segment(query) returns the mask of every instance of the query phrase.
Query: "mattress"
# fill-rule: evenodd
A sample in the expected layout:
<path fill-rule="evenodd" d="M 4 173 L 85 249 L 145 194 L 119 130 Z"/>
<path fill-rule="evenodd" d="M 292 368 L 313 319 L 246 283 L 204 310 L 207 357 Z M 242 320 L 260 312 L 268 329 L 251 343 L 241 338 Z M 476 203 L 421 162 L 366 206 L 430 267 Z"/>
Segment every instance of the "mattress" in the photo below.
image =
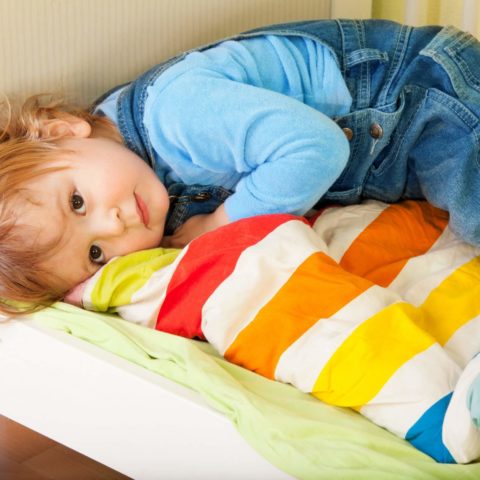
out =
<path fill-rule="evenodd" d="M 475 479 L 480 477 L 480 464 L 460 465 L 441 465 L 415 449 L 405 441 L 375 425 L 356 412 L 326 405 L 288 385 L 270 380 L 228 362 L 218 356 L 208 344 L 167 334 L 124 321 L 115 316 L 84 311 L 72 306 L 60 303 L 55 306 L 35 315 L 34 320 L 38 325 L 63 332 L 115 354 L 146 369 L 198 392 L 208 405 L 226 417 L 245 440 L 270 463 L 295 478 L 314 479 L 401 479 Z M 148 399 L 138 399 L 138 408 L 148 403 Z M 185 408 L 185 418 L 191 406 L 178 404 L 179 409 Z M 135 393 L 125 390 L 126 399 Z M 82 412 L 73 411 L 73 415 L 81 417 Z M 231 478 L 235 478 L 235 472 L 231 471 Z"/>

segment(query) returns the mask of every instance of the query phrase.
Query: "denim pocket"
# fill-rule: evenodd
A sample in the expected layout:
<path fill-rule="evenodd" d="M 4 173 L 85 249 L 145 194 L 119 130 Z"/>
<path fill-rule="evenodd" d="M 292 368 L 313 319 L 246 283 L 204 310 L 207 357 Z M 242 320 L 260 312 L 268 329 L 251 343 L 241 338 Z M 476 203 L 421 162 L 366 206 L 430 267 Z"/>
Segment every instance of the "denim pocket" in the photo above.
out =
<path fill-rule="evenodd" d="M 435 170 L 443 169 L 445 178 L 449 171 L 455 173 L 466 168 L 466 179 L 472 175 L 478 176 L 479 129 L 480 125 L 477 117 L 458 99 L 435 89 L 429 89 L 424 103 L 414 123 L 414 130 L 419 131 L 418 136 L 411 140 L 412 147 L 411 155 L 416 161 L 416 170 L 418 175 L 425 175 L 424 168 L 431 173 Z"/>
<path fill-rule="evenodd" d="M 336 120 L 340 127 L 351 131 L 351 155 L 348 163 L 341 175 L 329 190 L 325 197 L 330 201 L 337 201 L 343 203 L 351 203 L 358 202 L 361 198 L 365 182 L 368 175 L 372 170 L 381 172 L 384 167 L 384 163 L 390 160 L 385 150 L 390 151 L 392 137 L 397 135 L 396 130 L 404 112 L 406 103 L 404 94 L 400 93 L 397 102 L 375 109 L 371 108 L 360 110 Z"/>
<path fill-rule="evenodd" d="M 365 186 L 365 195 L 389 201 L 396 201 L 401 198 L 426 198 L 440 208 L 447 208 L 444 199 L 447 189 L 454 196 L 468 191 L 467 185 L 471 179 L 478 175 L 478 120 L 458 99 L 439 90 L 432 88 L 426 90 L 420 87 L 409 87 L 412 98 L 407 98 L 406 105 L 407 114 L 403 116 L 392 139 L 383 161 L 377 168 L 373 168 Z"/>

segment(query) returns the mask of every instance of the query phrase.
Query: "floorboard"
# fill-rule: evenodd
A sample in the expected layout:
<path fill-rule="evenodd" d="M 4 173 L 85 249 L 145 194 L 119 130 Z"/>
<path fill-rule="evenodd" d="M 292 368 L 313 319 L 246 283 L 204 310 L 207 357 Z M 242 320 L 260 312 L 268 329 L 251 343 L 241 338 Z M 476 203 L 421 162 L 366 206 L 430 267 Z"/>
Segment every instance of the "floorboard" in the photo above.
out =
<path fill-rule="evenodd" d="M 0 479 L 6 480 L 129 480 L 127 476 L 115 471 L 104 465 L 62 445 L 7 418 L 0 415 Z"/>

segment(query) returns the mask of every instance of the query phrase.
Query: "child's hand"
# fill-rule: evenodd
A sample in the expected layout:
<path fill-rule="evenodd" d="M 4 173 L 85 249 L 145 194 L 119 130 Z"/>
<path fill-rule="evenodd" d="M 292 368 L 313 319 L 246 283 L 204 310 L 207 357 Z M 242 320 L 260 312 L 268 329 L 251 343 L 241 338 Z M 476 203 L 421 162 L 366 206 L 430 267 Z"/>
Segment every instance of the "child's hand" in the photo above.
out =
<path fill-rule="evenodd" d="M 166 236 L 162 239 L 161 246 L 165 248 L 181 248 L 188 244 L 192 240 L 202 234 L 215 229 L 230 222 L 225 211 L 224 205 L 221 205 L 216 211 L 210 214 L 203 214 L 194 216 L 188 219 L 185 223 L 175 230 L 174 234 L 170 236 Z"/>

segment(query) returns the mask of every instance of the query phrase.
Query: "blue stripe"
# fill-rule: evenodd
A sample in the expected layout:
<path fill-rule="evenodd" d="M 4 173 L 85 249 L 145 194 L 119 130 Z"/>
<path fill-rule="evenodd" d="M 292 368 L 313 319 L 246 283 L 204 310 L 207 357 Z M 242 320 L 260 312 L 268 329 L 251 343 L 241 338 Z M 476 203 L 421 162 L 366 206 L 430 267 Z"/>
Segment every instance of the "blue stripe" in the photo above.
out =
<path fill-rule="evenodd" d="M 418 449 L 429 455 L 437 461 L 443 463 L 456 463 L 453 457 L 443 443 L 442 438 L 442 432 L 444 417 L 452 396 L 452 392 L 433 404 L 408 431 L 405 438 Z"/>

